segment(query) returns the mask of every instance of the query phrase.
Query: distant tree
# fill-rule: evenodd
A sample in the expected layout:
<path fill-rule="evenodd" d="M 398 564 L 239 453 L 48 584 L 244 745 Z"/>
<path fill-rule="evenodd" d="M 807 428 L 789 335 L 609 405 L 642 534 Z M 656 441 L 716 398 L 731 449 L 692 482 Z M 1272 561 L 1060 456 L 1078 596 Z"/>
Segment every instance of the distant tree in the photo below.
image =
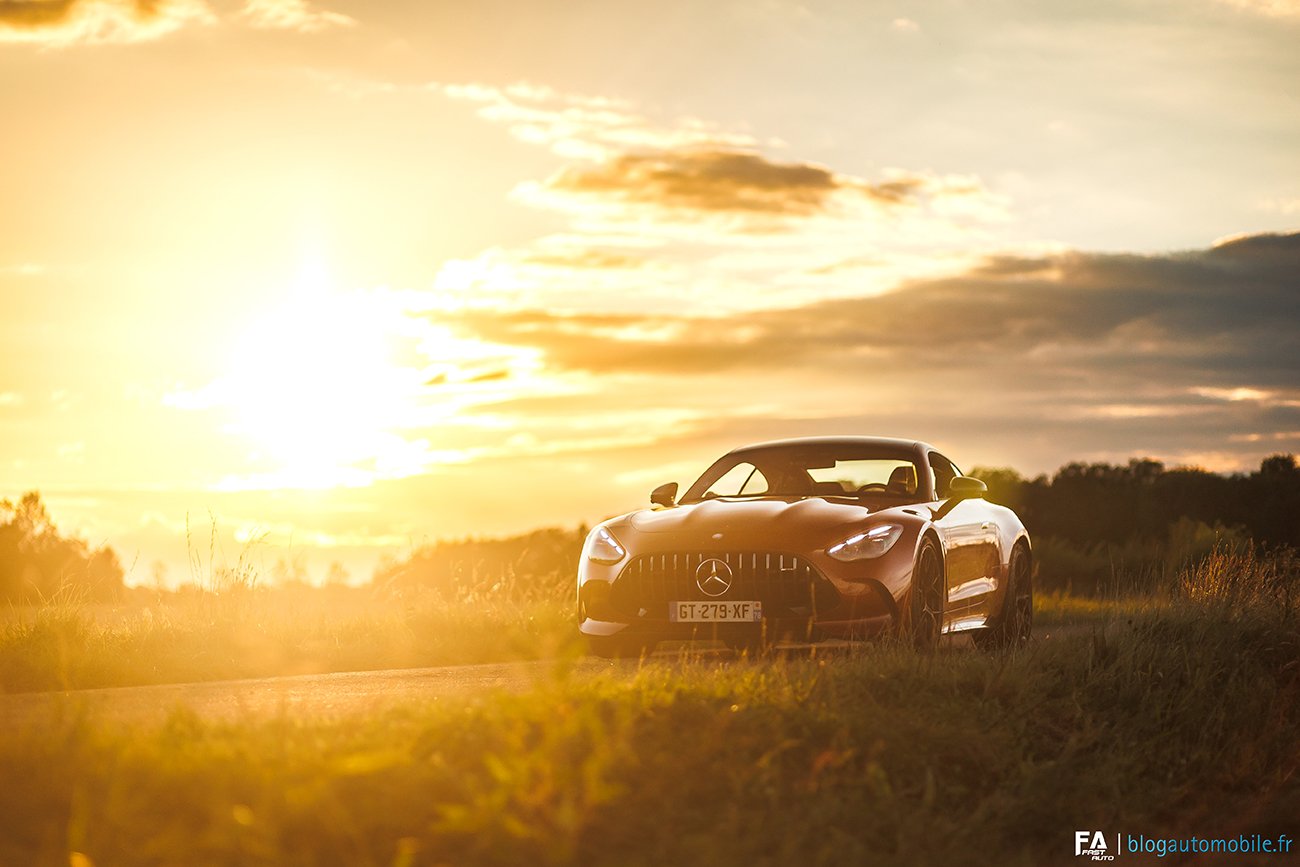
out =
<path fill-rule="evenodd" d="M 1275 454 L 1262 461 L 1259 473 L 1261 477 L 1295 481 L 1300 478 L 1300 468 L 1294 455 L 1290 454 Z"/>
<path fill-rule="evenodd" d="M 339 561 L 335 560 L 330 563 L 325 579 L 326 585 L 342 586 L 347 584 L 350 576 L 346 568 Z"/>
<path fill-rule="evenodd" d="M 1086 592 L 1098 590 L 1121 575 L 1127 580 L 1138 574 L 1153 587 L 1182 565 L 1200 557 L 1219 544 L 1300 545 L 1300 470 L 1293 455 L 1268 456 L 1255 473 L 1227 475 L 1192 467 L 1170 469 L 1154 459 L 1134 459 L 1123 465 L 1066 463 L 1054 476 L 1026 480 L 1012 470 L 980 468 L 971 471 L 989 485 L 988 499 L 1015 509 L 1030 530 L 1044 585 Z"/>
<path fill-rule="evenodd" d="M 1026 486 L 1031 484 L 1014 469 L 1006 468 L 975 467 L 968 472 L 970 476 L 984 481 L 988 489 L 987 500 L 1005 506 L 1019 512 L 1023 510 Z"/>
<path fill-rule="evenodd" d="M 1300 545 L 1300 469 L 1293 454 L 1277 454 L 1266 458 L 1261 464 L 1259 471 L 1246 480 L 1246 502 L 1242 505 L 1250 508 L 1250 520 L 1247 524 L 1258 537 L 1266 541 Z"/>
<path fill-rule="evenodd" d="M 288 558 L 280 557 L 272 568 L 272 576 L 275 583 L 282 586 L 295 585 L 302 585 L 308 583 L 308 572 L 305 557 L 302 552 L 295 552 Z"/>
<path fill-rule="evenodd" d="M 52 522 L 38 492 L 32 491 L 23 495 L 17 504 L 0 500 L 0 599 L 10 602 L 25 603 L 49 600 L 65 590 L 70 590 L 89 600 L 105 600 L 119 598 L 123 591 L 123 571 L 116 554 L 108 547 L 92 548 L 83 539 L 62 536 Z"/>

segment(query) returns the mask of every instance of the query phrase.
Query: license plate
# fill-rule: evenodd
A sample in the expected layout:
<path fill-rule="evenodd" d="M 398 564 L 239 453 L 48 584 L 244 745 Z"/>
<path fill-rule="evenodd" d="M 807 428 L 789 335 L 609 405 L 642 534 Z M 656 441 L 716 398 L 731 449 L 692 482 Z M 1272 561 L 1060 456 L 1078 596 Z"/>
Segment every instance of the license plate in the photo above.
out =
<path fill-rule="evenodd" d="M 761 621 L 761 601 L 751 601 L 701 602 L 697 601 L 675 601 L 669 603 L 669 619 L 673 622 L 742 622 L 749 623 Z"/>

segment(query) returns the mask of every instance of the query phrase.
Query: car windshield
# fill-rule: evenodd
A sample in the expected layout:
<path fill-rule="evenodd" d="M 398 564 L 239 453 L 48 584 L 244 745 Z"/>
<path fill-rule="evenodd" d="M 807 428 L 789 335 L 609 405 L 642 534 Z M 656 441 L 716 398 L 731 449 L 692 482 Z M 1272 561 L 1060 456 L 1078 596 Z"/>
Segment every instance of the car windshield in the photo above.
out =
<path fill-rule="evenodd" d="M 910 455 L 895 449 L 883 449 L 866 446 L 776 446 L 730 454 L 718 461 L 695 482 L 681 500 L 687 502 L 724 497 L 776 497 L 877 496 L 901 500 L 916 500 L 920 488 L 918 467 Z"/>

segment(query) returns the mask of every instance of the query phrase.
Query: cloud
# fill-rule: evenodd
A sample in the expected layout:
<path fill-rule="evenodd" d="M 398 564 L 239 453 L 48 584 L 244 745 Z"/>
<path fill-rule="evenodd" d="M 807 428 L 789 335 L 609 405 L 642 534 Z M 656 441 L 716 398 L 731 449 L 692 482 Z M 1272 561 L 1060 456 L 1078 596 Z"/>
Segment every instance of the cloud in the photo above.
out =
<path fill-rule="evenodd" d="M 1300 359 L 1295 274 L 1300 272 L 1300 235 L 1256 235 L 1225 239 L 1205 249 L 1152 255 L 1071 251 L 1056 244 L 1010 245 L 996 234 L 1010 219 L 1008 202 L 974 176 L 944 175 L 922 169 L 889 169 L 867 176 L 792 157 L 785 145 L 718 142 L 715 128 L 652 123 L 627 103 L 527 87 L 514 91 L 470 85 L 450 95 L 476 102 L 484 119 L 506 124 L 518 139 L 548 147 L 567 161 L 547 177 L 516 186 L 516 199 L 569 217 L 558 245 L 545 237 L 522 249 L 493 249 L 474 259 L 447 263 L 435 284 L 437 320 L 466 338 L 531 354 L 539 375 L 581 384 L 580 395 L 479 407 L 504 418 L 570 417 L 584 405 L 627 411 L 653 406 L 689 406 L 696 415 L 660 445 L 667 452 L 685 447 L 681 436 L 723 445 L 774 436 L 858 431 L 984 443 L 994 463 L 1014 428 L 1016 452 L 1000 459 L 1030 468 L 1071 457 L 1103 460 L 1141 453 L 1248 464 L 1257 445 L 1300 427 Z M 707 132 L 682 143 L 646 143 L 693 128 Z M 620 267 L 576 268 L 586 255 Z"/>
<path fill-rule="evenodd" d="M 354 25 L 356 21 L 350 17 L 339 13 L 312 8 L 306 0 L 247 0 L 240 16 L 250 26 L 260 29 L 284 29 L 302 32 L 315 32 L 329 27 Z"/>
<path fill-rule="evenodd" d="M 647 267 L 650 263 L 646 257 L 608 250 L 584 248 L 572 249 L 543 249 L 524 253 L 518 258 L 522 263 L 550 268 L 609 270 L 637 269 Z"/>
<path fill-rule="evenodd" d="M 1271 17 L 1282 18 L 1292 17 L 1300 18 L 1300 0 L 1218 0 L 1220 2 L 1242 10 L 1256 13 Z"/>
<path fill-rule="evenodd" d="M 537 311 L 465 313 L 464 326 L 494 341 L 540 348 L 553 365 L 597 371 L 677 373 L 822 364 L 833 359 L 850 368 L 879 366 L 883 359 L 929 370 L 962 361 L 966 366 L 1027 359 L 1135 370 L 1161 368 L 1199 377 L 1198 388 L 1229 381 L 1229 388 L 1277 388 L 1300 380 L 1300 288 L 1300 233 L 1239 237 L 1200 251 L 1152 256 L 1067 252 L 1039 257 L 998 256 L 954 277 L 911 282 L 879 296 L 828 300 L 794 308 L 755 311 L 729 317 L 566 315 Z"/>
<path fill-rule="evenodd" d="M 977 178 L 947 177 L 897 171 L 879 182 L 836 173 L 815 163 L 774 161 L 755 151 L 701 147 L 638 153 L 625 153 L 593 165 L 576 164 L 564 168 L 541 184 L 523 185 L 517 192 L 525 201 L 547 207 L 630 222 L 654 221 L 672 223 L 722 217 L 742 231 L 778 231 L 789 227 L 789 220 L 819 216 L 844 219 L 861 218 L 863 210 L 888 211 L 932 206 L 939 211 L 948 200 L 969 200 L 993 204 Z"/>
<path fill-rule="evenodd" d="M 491 248 L 470 259 L 446 261 L 441 265 L 434 285 L 430 306 L 439 309 L 487 308 L 491 309 L 540 307 L 588 309 L 614 303 L 632 293 L 651 301 L 659 287 L 671 284 L 678 270 L 674 265 L 635 248 L 623 247 L 617 239 L 605 239 L 602 245 L 588 244 L 582 238 L 558 241 L 550 237 L 518 249 Z M 672 293 L 660 292 L 656 303 L 667 307 L 673 303 Z"/>
<path fill-rule="evenodd" d="M 0 0 L 0 42 L 25 42 L 55 47 L 83 44 L 133 43 L 157 39 L 192 25 L 213 25 L 219 19 L 205 0 Z M 250 27 L 262 29 L 286 29 L 312 33 L 327 27 L 353 25 L 354 20 L 344 15 L 312 8 L 306 0 L 247 0 L 234 19 Z"/>
<path fill-rule="evenodd" d="M 6 0 L 0 3 L 0 42 L 27 42 L 53 46 L 77 44 L 127 43 L 156 39 L 191 24 L 210 24 L 217 20 L 203 0 Z"/>
<path fill-rule="evenodd" d="M 475 83 L 461 84 L 431 83 L 428 88 L 453 99 L 478 104 L 476 113 L 485 120 L 506 126 L 511 135 L 522 141 L 547 147 L 561 157 L 602 161 L 633 149 L 667 149 L 705 145 L 736 147 L 754 147 L 760 143 L 748 134 L 725 130 L 697 118 L 683 117 L 667 123 L 657 123 L 635 110 L 629 101 L 609 97 L 564 93 L 547 86 L 523 82 L 502 87 Z"/>
<path fill-rule="evenodd" d="M 549 190 L 575 196 L 595 196 L 631 204 L 648 204 L 679 211 L 722 211 L 776 213 L 806 215 L 824 210 L 832 194 L 848 185 L 824 167 L 808 164 L 772 162 L 755 153 L 713 150 L 668 152 L 648 155 L 625 154 L 593 168 L 571 167 L 552 177 L 544 186 Z M 903 196 L 907 189 L 900 187 L 890 197 Z"/>
<path fill-rule="evenodd" d="M 871 181 L 809 162 L 776 160 L 764 154 L 765 149 L 784 149 L 785 142 L 760 139 L 689 116 L 658 122 L 637 111 L 630 102 L 607 97 L 564 93 L 543 85 L 521 83 L 505 86 L 432 83 L 428 87 L 451 98 L 477 104 L 480 118 L 503 125 L 519 140 L 546 147 L 572 162 L 542 181 L 521 183 L 514 192 L 518 201 L 600 223 L 619 222 L 668 231 L 685 219 L 696 238 L 700 222 L 710 222 L 714 231 L 767 232 L 784 230 L 793 218 L 821 217 L 854 220 L 865 211 L 925 210 L 930 223 L 994 222 L 1006 219 L 1005 200 L 987 191 L 977 177 L 888 168 L 880 180 Z"/>
<path fill-rule="evenodd" d="M 1245 235 L 1199 250 L 1145 256 L 1069 251 L 991 257 L 951 277 L 916 279 L 886 293 L 708 317 L 683 313 L 556 312 L 551 309 L 468 309 L 438 312 L 433 318 L 461 338 L 488 343 L 536 358 L 538 375 L 582 386 L 568 394 L 510 396 L 475 410 L 521 428 L 545 425 L 560 435 L 591 411 L 633 413 L 671 406 L 682 413 L 671 429 L 659 430 L 655 448 L 661 455 L 707 454 L 759 439 L 830 433 L 875 433 L 917 437 L 955 448 L 957 458 L 1044 472 L 1068 459 L 1123 460 L 1139 454 L 1222 469 L 1248 469 L 1270 451 L 1290 447 L 1300 426 L 1300 282 L 1299 234 Z"/>
<path fill-rule="evenodd" d="M 886 167 L 867 177 L 810 161 L 780 156 L 791 146 L 695 118 L 652 119 L 631 103 L 614 97 L 567 93 L 529 82 L 504 86 L 434 83 L 421 87 L 477 106 L 476 115 L 505 127 L 516 139 L 547 148 L 566 162 L 546 177 L 518 182 L 511 193 L 513 200 L 566 218 L 563 230 L 520 249 L 489 249 L 472 258 L 444 262 L 434 283 L 440 306 L 590 310 L 726 312 L 883 291 L 903 279 L 950 272 L 1000 244 L 995 239 L 1011 222 L 1009 201 L 973 175 L 939 173 L 926 169 Z M 347 93 L 389 92 L 394 85 L 349 86 Z M 573 251 L 579 249 L 590 267 L 580 268 Z M 555 245 L 569 248 L 565 257 L 551 254 Z"/>

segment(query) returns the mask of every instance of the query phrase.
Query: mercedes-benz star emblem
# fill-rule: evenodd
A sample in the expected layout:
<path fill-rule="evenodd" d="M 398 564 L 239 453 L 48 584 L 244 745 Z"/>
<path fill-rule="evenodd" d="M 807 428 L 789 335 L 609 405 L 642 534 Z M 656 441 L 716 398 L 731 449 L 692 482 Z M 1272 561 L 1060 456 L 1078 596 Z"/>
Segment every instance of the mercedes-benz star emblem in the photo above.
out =
<path fill-rule="evenodd" d="M 725 562 L 716 558 L 711 558 L 703 561 L 696 570 L 696 582 L 698 587 L 706 596 L 715 597 L 723 595 L 731 588 L 733 576 L 730 566 Z"/>

